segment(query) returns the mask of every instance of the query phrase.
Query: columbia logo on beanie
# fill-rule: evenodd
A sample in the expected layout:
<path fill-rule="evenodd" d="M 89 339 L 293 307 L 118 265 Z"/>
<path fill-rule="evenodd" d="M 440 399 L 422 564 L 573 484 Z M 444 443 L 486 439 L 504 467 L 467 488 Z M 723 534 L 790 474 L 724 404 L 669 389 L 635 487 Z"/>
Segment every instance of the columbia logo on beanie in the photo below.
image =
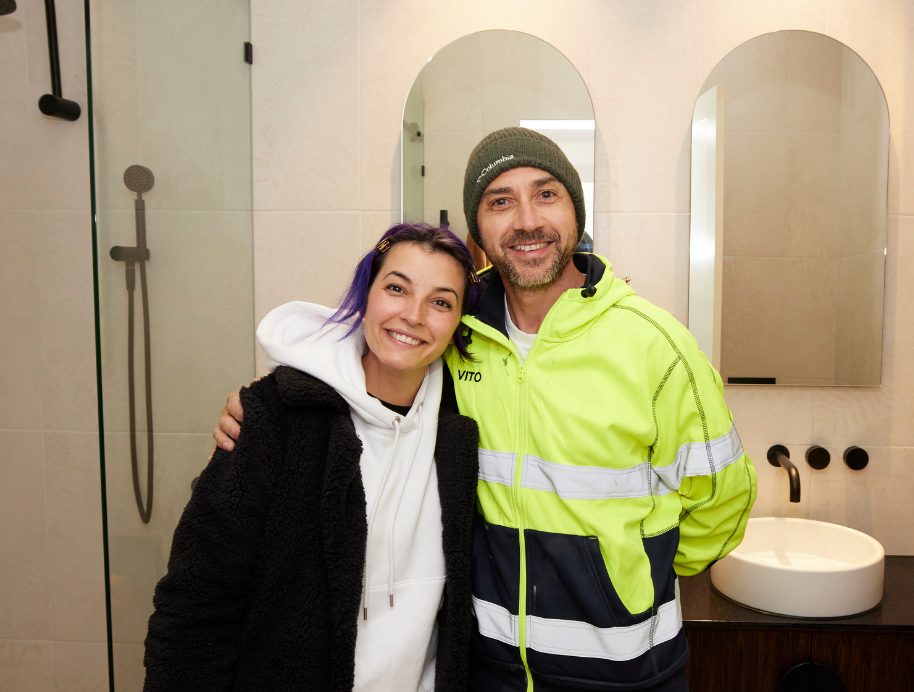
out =
<path fill-rule="evenodd" d="M 492 170 L 495 166 L 499 164 L 509 160 L 514 159 L 514 155 L 512 154 L 510 155 L 504 156 L 486 166 L 481 172 L 480 175 L 477 179 L 477 184 L 481 181 L 485 174 Z"/>

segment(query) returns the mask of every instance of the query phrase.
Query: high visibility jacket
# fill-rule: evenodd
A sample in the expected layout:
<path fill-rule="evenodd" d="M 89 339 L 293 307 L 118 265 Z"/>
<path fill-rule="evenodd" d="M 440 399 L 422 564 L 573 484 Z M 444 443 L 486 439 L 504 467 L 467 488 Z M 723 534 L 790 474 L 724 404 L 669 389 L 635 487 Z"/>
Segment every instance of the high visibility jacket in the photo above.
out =
<path fill-rule="evenodd" d="M 687 657 L 676 575 L 695 575 L 740 543 L 756 493 L 756 477 L 724 401 L 722 381 L 687 330 L 672 316 L 642 299 L 612 273 L 607 261 L 594 254 L 576 254 L 573 261 L 596 291 L 569 290 L 551 307 L 523 364 L 505 329 L 504 287 L 496 270 L 481 273 L 483 294 L 477 315 L 464 317 L 475 362 L 463 362 L 452 348 L 446 355 L 461 413 L 477 420 L 480 427 L 478 515 L 474 530 L 473 601 L 477 628 L 473 636 L 472 688 L 481 691 L 592 689 L 637 689 L 649 687 L 680 671 Z"/>

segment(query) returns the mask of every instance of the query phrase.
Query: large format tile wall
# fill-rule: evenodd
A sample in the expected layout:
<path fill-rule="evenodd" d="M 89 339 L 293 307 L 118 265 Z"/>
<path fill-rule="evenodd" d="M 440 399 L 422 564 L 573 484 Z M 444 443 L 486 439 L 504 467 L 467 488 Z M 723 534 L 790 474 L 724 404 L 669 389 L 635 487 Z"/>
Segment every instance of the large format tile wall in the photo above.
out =
<path fill-rule="evenodd" d="M 598 128 L 596 150 L 596 246 L 641 294 L 685 320 L 687 309 L 691 114 L 700 89 L 713 68 L 735 47 L 763 33 L 788 29 L 815 31 L 843 42 L 872 67 L 886 95 L 892 125 L 889 160 L 888 238 L 882 380 L 880 388 L 727 387 L 726 395 L 743 440 L 759 471 L 759 497 L 754 514 L 810 517 L 847 524 L 876 536 L 891 554 L 914 554 L 914 535 L 906 528 L 914 512 L 907 498 L 914 489 L 914 273 L 898 270 L 914 260 L 914 85 L 914 5 L 904 0 L 668 0 L 660 4 L 628 0 L 571 0 L 559 4 L 542 0 L 343 0 L 332 4 L 253 1 L 252 32 L 257 58 L 253 67 L 255 254 L 255 318 L 291 298 L 329 303 L 338 297 L 360 252 L 399 214 L 399 144 L 403 104 L 412 82 L 430 57 L 457 37 L 489 28 L 528 32 L 553 44 L 573 62 L 591 91 Z M 785 443 L 798 458 L 812 442 L 830 449 L 834 462 L 822 472 L 802 465 L 803 502 L 790 506 L 785 473 L 765 462 L 765 451 L 773 443 Z M 841 451 L 850 444 L 866 447 L 872 459 L 867 470 L 853 473 L 840 462 Z"/>
<path fill-rule="evenodd" d="M 83 2 L 79 0 L 60 0 L 56 3 L 63 95 L 81 105 L 84 114 L 75 123 L 45 118 L 36 107 L 39 97 L 50 90 L 44 4 L 41 0 L 19 0 L 17 12 L 0 18 L 0 300 L 0 608 L 0 687 L 4 692 L 98 690 L 108 687 L 95 363 L 88 150 L 87 90 Z"/>

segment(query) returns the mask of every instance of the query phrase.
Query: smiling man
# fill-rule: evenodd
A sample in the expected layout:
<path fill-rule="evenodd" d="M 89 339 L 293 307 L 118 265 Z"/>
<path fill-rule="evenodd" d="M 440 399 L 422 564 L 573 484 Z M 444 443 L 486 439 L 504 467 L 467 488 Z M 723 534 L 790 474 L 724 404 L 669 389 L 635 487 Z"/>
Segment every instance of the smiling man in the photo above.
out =
<path fill-rule="evenodd" d="M 479 517 L 474 529 L 473 596 L 477 628 L 473 638 L 472 688 L 483 692 L 581 690 L 685 690 L 686 641 L 682 623 L 676 575 L 696 575 L 740 543 L 755 495 L 755 474 L 724 403 L 722 382 L 686 329 L 669 314 L 639 298 L 600 256 L 574 252 L 586 222 L 580 177 L 554 142 L 530 129 L 506 128 L 486 136 L 471 154 L 465 177 L 464 207 L 470 233 L 493 264 L 479 276 L 483 291 L 478 314 L 464 318 L 476 362 L 468 365 L 452 353 L 448 359 L 461 412 L 478 420 L 480 427 Z"/>

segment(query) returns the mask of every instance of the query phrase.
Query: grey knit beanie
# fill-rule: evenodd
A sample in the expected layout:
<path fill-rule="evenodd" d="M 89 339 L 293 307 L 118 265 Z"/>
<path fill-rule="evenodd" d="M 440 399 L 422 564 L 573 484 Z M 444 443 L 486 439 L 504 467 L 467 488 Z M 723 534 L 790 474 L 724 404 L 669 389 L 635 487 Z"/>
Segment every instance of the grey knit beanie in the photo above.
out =
<path fill-rule="evenodd" d="M 586 217 L 582 184 L 579 175 L 557 144 L 541 133 L 521 127 L 509 127 L 491 133 L 484 137 L 474 149 L 469 158 L 465 175 L 464 190 L 464 210 L 469 232 L 476 243 L 482 247 L 477 220 L 477 210 L 484 191 L 493 180 L 505 171 L 519 167 L 531 167 L 543 170 L 555 176 L 566 188 L 575 207 L 578 229 L 578 242 L 583 235 Z"/>

